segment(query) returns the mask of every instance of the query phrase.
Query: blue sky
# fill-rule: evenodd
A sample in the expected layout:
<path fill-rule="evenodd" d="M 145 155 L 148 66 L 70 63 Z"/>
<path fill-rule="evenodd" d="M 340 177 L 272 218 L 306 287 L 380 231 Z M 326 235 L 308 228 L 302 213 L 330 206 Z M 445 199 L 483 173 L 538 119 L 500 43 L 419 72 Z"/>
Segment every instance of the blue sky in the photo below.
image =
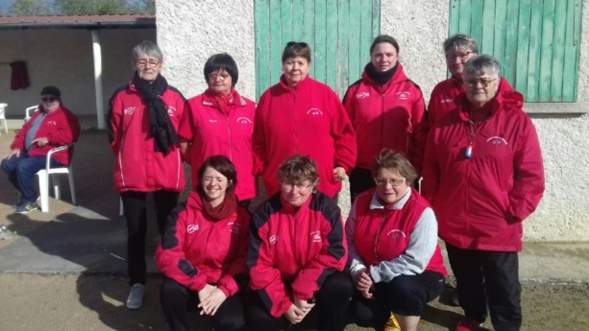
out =
<path fill-rule="evenodd" d="M 6 10 L 7 10 L 9 6 L 13 1 L 14 0 L 0 0 L 0 7 L 1 7 Z"/>

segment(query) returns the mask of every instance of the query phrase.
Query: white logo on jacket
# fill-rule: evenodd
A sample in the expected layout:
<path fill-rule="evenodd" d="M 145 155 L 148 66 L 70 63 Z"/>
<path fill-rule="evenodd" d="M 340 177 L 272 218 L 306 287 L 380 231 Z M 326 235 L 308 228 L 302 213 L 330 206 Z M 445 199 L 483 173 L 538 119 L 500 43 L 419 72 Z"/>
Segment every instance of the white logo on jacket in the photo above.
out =
<path fill-rule="evenodd" d="M 454 99 L 450 99 L 450 98 L 448 99 L 442 99 L 440 102 L 443 104 L 447 103 L 451 103 L 455 100 Z"/>
<path fill-rule="evenodd" d="M 278 240 L 278 236 L 276 235 L 271 235 L 268 240 L 271 245 L 272 245 L 276 244 Z"/>
<path fill-rule="evenodd" d="M 209 119 L 209 122 L 212 123 L 216 123 L 219 122 L 215 119 Z"/>
<path fill-rule="evenodd" d="M 318 108 L 313 107 L 307 111 L 307 115 L 318 116 L 323 115 L 323 112 Z"/>
<path fill-rule="evenodd" d="M 500 144 L 508 145 L 508 142 L 502 137 L 498 136 L 494 136 L 487 139 L 487 142 L 494 145 L 502 145 Z"/>
<path fill-rule="evenodd" d="M 407 237 L 406 236 L 406 235 L 402 230 L 396 229 L 394 229 L 387 232 L 387 236 L 391 236 L 391 239 L 396 240 Z"/>
<path fill-rule="evenodd" d="M 249 118 L 245 117 L 242 116 L 242 117 L 237 118 L 236 121 L 237 123 L 244 124 L 252 124 L 253 122 Z"/>
<path fill-rule="evenodd" d="M 363 99 L 369 97 L 369 92 L 359 92 L 361 93 L 357 93 L 356 96 L 357 99 Z"/>
<path fill-rule="evenodd" d="M 239 234 L 241 229 L 241 225 L 240 223 L 230 222 L 226 224 L 228 225 L 226 226 L 231 226 L 230 231 L 233 234 Z"/>
<path fill-rule="evenodd" d="M 411 93 L 407 91 L 400 91 L 402 92 L 398 92 L 395 94 L 399 96 L 399 99 L 404 100 L 408 99 L 408 97 L 409 97 Z"/>
<path fill-rule="evenodd" d="M 170 117 L 174 116 L 175 112 L 176 112 L 176 108 L 172 106 L 168 106 L 167 111 L 167 112 Z"/>
<path fill-rule="evenodd" d="M 55 126 L 57 124 L 56 121 L 51 120 L 53 121 L 48 121 L 47 124 L 50 125 L 54 125 Z"/>
<path fill-rule="evenodd" d="M 322 241 L 321 235 L 320 231 L 311 231 L 310 234 L 311 239 L 312 237 L 312 242 L 315 243 L 321 243 Z"/>
<path fill-rule="evenodd" d="M 199 225 L 197 224 L 189 224 L 187 227 L 186 231 L 189 233 L 191 233 L 195 232 L 199 230 Z"/>
<path fill-rule="evenodd" d="M 134 112 L 136 107 L 134 106 L 130 106 L 132 107 L 129 107 L 123 110 L 124 115 L 132 115 Z"/>

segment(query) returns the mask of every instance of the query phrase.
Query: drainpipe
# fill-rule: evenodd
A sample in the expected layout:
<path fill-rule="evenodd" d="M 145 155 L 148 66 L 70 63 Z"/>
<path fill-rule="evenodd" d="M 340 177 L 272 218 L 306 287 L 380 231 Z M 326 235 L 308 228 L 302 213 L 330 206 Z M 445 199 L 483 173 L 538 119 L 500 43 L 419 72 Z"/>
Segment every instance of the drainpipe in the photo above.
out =
<path fill-rule="evenodd" d="M 98 129 L 106 129 L 103 100 L 102 75 L 102 63 L 101 46 L 99 37 L 98 30 L 91 30 L 92 36 L 93 49 L 94 69 L 95 92 L 96 100 L 97 122 Z"/>

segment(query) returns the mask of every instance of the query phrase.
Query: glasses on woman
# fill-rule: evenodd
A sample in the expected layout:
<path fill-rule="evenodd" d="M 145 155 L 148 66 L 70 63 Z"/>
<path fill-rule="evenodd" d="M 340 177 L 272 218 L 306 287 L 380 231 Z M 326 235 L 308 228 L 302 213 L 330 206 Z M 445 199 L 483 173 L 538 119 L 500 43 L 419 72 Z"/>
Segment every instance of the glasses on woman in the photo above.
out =
<path fill-rule="evenodd" d="M 391 179 L 383 178 L 374 178 L 374 181 L 377 186 L 387 186 L 385 185 L 390 184 L 394 187 L 404 184 L 406 182 L 406 178 Z"/>
<path fill-rule="evenodd" d="M 136 65 L 139 67 L 157 67 L 160 63 L 160 61 L 156 60 L 140 60 L 136 62 Z"/>
<path fill-rule="evenodd" d="M 55 101 L 56 99 L 57 98 L 49 97 L 42 97 L 41 100 L 46 103 L 51 103 Z"/>
<path fill-rule="evenodd" d="M 218 79 L 222 80 L 220 81 L 225 81 L 230 75 L 226 73 L 211 73 L 208 75 L 208 79 L 211 81 L 215 81 Z"/>
<path fill-rule="evenodd" d="M 281 183 L 281 188 L 286 189 L 284 190 L 288 191 L 292 190 L 295 186 L 298 190 L 302 190 L 310 188 L 312 186 L 311 183 L 305 182 L 301 183 Z"/>
<path fill-rule="evenodd" d="M 477 87 L 479 84 L 484 88 L 488 87 L 492 82 L 496 80 L 497 79 L 471 79 L 467 81 L 466 80 L 466 85 L 472 88 Z"/>
<path fill-rule="evenodd" d="M 458 58 L 463 62 L 467 61 L 469 57 L 469 55 L 474 53 L 476 52 L 468 51 L 467 52 L 463 52 L 449 55 L 446 55 L 446 60 L 450 62 L 453 62 Z"/>
<path fill-rule="evenodd" d="M 297 42 L 291 41 L 286 44 L 287 47 L 295 46 L 295 45 L 302 48 L 307 48 L 308 46 L 308 44 L 304 42 Z"/>

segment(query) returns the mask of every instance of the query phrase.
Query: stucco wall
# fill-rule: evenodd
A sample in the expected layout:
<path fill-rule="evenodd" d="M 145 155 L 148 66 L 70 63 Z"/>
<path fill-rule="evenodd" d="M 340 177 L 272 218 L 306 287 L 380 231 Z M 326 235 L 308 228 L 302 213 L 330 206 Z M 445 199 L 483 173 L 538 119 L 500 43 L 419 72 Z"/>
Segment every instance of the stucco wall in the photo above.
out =
<path fill-rule="evenodd" d="M 8 103 L 7 116 L 15 118 L 24 117 L 24 109 L 40 102 L 40 91 L 44 85 L 55 85 L 60 88 L 65 105 L 79 115 L 96 115 L 92 45 L 91 32 L 87 30 L 57 29 L 49 30 L 8 30 L 0 31 L 0 45 L 5 45 L 0 53 L 0 63 L 9 63 L 16 60 L 26 60 L 31 85 L 26 90 L 10 91 L 11 67 L 5 64 L 0 65 L 0 101 Z M 103 67 L 103 86 L 105 107 L 112 92 L 132 77 L 131 50 L 134 45 L 145 39 L 155 40 L 155 29 L 119 29 L 117 30 L 100 30 L 99 34 L 102 45 Z"/>
<path fill-rule="evenodd" d="M 202 68 L 207 57 L 216 52 L 226 51 L 236 58 L 240 69 L 239 91 L 251 99 L 255 94 L 255 50 L 253 30 L 253 0 L 217 1 L 207 0 L 195 3 L 191 1 L 177 2 L 157 1 L 158 25 L 158 41 L 164 50 L 167 59 L 165 73 L 169 80 L 189 96 L 202 92 L 206 86 L 202 76 Z M 589 114 L 554 113 L 530 114 L 538 132 L 543 152 L 546 174 L 546 193 L 537 211 L 525 221 L 525 241 L 589 241 L 589 148 L 585 147 L 589 139 Z M 445 63 L 440 46 L 448 34 L 449 1 L 409 0 L 382 0 L 381 13 L 381 31 L 397 38 L 401 48 L 400 57 L 409 77 L 421 86 L 427 101 L 434 86 L 446 77 Z M 582 38 L 579 75 L 577 111 L 589 103 L 589 38 Z M 583 0 L 583 37 L 589 36 L 589 0 Z M 339 202 L 346 216 L 349 209 L 349 200 L 346 186 Z M 565 111 L 567 107 L 553 105 L 554 112 Z M 538 111 L 534 105 L 526 105 L 526 111 Z M 542 109 L 552 109 L 551 105 Z"/>

